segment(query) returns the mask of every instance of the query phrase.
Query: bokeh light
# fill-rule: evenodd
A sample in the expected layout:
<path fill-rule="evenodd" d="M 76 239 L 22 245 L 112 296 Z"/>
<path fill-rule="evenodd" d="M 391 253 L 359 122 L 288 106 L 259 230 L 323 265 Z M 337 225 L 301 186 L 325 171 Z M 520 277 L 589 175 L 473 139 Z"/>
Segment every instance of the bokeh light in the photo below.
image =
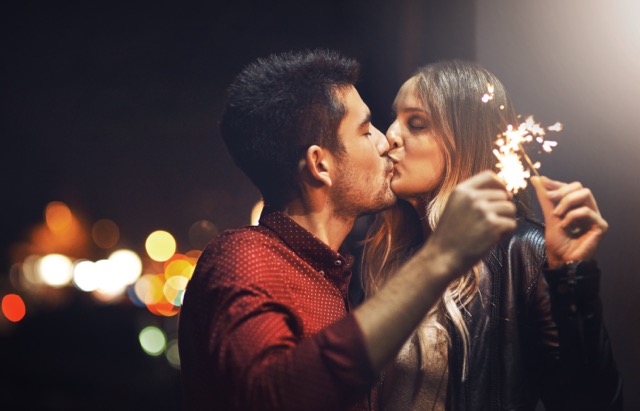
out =
<path fill-rule="evenodd" d="M 65 203 L 58 201 L 53 201 L 46 206 L 45 215 L 46 224 L 51 231 L 58 233 L 63 232 L 69 228 L 72 222 L 72 214 L 69 208 Z"/>
<path fill-rule="evenodd" d="M 198 250 L 191 250 L 185 254 L 188 257 L 193 261 L 194 265 L 195 265 L 202 253 L 202 251 Z"/>
<path fill-rule="evenodd" d="M 83 291 L 88 292 L 96 290 L 101 282 L 94 262 L 86 260 L 81 260 L 76 262 L 73 271 L 73 281 L 77 288 Z"/>
<path fill-rule="evenodd" d="M 110 219 L 100 219 L 93 224 L 91 234 L 94 241 L 97 246 L 103 249 L 109 249 L 115 246 L 119 240 L 120 233 L 118 225 Z"/>
<path fill-rule="evenodd" d="M 99 285 L 95 291 L 100 299 L 104 301 L 107 301 L 124 293 L 128 284 L 126 283 L 125 274 L 117 270 L 117 266 L 111 259 L 103 259 L 95 262 L 94 266 L 99 279 Z"/>
<path fill-rule="evenodd" d="M 18 322 L 23 319 L 26 313 L 26 309 L 25 304 L 21 297 L 16 294 L 8 294 L 3 297 L 1 304 L 2 311 L 4 315 L 9 321 L 14 322 Z"/>
<path fill-rule="evenodd" d="M 155 356 L 161 355 L 165 349 L 166 345 L 166 339 L 165 335 L 163 331 L 157 327 L 153 326 L 148 326 L 141 331 L 139 335 L 139 341 L 142 348 L 148 355 Z"/>
<path fill-rule="evenodd" d="M 173 339 L 167 344 L 167 348 L 165 352 L 165 357 L 166 355 L 167 360 L 171 366 L 177 369 L 180 369 L 180 361 L 178 343 L 177 339 Z"/>
<path fill-rule="evenodd" d="M 135 293 L 138 299 L 146 305 L 151 305 L 160 302 L 163 297 L 164 288 L 163 275 L 153 274 L 144 274 L 135 282 L 134 289 Z"/>
<path fill-rule="evenodd" d="M 163 291 L 164 295 L 168 302 L 169 302 L 175 306 L 182 306 L 183 296 L 185 291 L 189 280 L 185 277 L 181 276 L 174 276 L 169 278 L 168 278 L 164 286 Z"/>
<path fill-rule="evenodd" d="M 37 265 L 37 271 L 40 278 L 47 285 L 54 287 L 62 287 L 68 285 L 71 281 L 73 277 L 73 263 L 68 257 L 60 254 L 49 254 L 40 259 Z"/>
<path fill-rule="evenodd" d="M 42 283 L 42 280 L 39 275 L 38 270 L 38 264 L 42 256 L 34 255 L 28 255 L 25 259 L 22 264 L 21 269 L 22 276 L 21 277 L 25 284 L 28 288 Z"/>
<path fill-rule="evenodd" d="M 138 254 L 131 250 L 123 249 L 113 252 L 107 259 L 112 263 L 112 267 L 119 279 L 125 286 L 133 283 L 142 275 L 142 262 Z"/>
<path fill-rule="evenodd" d="M 181 258 L 175 259 L 166 264 L 165 269 L 165 277 L 168 279 L 175 276 L 180 276 L 189 279 L 193 276 L 194 266 L 190 258 L 181 254 Z"/>
<path fill-rule="evenodd" d="M 166 300 L 163 295 L 163 297 L 160 302 L 153 304 L 147 306 L 148 310 L 153 314 L 159 316 L 170 317 L 175 315 L 179 313 L 180 307 L 174 305 Z"/>
<path fill-rule="evenodd" d="M 168 232 L 161 230 L 156 230 L 147 237 L 145 244 L 145 248 L 150 258 L 156 261 L 161 262 L 165 261 L 172 257 L 176 250 L 176 242 L 173 236 Z"/>

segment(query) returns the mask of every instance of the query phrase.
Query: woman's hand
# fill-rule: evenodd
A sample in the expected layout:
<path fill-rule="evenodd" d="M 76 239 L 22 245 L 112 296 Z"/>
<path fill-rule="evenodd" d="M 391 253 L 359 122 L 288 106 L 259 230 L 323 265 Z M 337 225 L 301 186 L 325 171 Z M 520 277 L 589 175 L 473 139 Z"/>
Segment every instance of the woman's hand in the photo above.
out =
<path fill-rule="evenodd" d="M 593 195 L 589 189 L 582 186 L 579 182 L 567 183 L 552 180 L 546 177 L 531 177 L 531 181 L 535 189 L 545 219 L 545 238 L 548 263 L 551 268 L 559 267 L 569 261 L 586 260 L 592 259 L 602 237 L 608 228 L 608 223 L 602 218 Z"/>

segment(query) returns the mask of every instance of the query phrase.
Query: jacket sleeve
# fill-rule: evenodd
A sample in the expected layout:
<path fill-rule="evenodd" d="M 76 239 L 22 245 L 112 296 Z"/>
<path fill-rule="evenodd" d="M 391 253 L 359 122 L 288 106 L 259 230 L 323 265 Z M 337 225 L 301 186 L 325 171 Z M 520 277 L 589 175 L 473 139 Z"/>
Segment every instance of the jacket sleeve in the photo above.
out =
<path fill-rule="evenodd" d="M 568 264 L 556 269 L 543 268 L 544 277 L 539 278 L 537 289 L 537 300 L 545 311 L 550 311 L 553 322 L 557 325 L 557 338 L 552 349 L 546 351 L 554 353 L 554 358 L 550 360 L 542 379 L 542 399 L 547 410 L 622 410 L 622 381 L 616 367 L 609 338 L 603 321 L 602 304 L 599 295 L 600 272 L 595 261 L 582 261 Z"/>

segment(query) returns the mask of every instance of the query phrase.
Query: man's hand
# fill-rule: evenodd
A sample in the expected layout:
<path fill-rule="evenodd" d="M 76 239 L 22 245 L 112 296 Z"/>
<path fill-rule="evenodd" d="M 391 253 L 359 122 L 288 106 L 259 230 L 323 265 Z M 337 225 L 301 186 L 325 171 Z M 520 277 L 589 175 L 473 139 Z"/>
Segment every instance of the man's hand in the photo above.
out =
<path fill-rule="evenodd" d="M 510 200 L 510 195 L 495 173 L 489 171 L 485 171 L 459 184 L 450 196 L 436 229 L 429 241 L 439 248 L 440 252 L 450 256 L 450 261 L 458 276 L 469 269 L 493 247 L 497 244 L 504 235 L 514 230 L 516 226 L 515 217 L 516 207 Z"/>
<path fill-rule="evenodd" d="M 552 180 L 545 177 L 531 177 L 545 220 L 545 235 L 548 263 L 551 268 L 558 267 L 569 261 L 585 260 L 592 259 L 602 237 L 608 228 L 608 224 L 601 216 L 594 197 L 590 190 L 583 187 L 578 181 L 569 184 Z"/>

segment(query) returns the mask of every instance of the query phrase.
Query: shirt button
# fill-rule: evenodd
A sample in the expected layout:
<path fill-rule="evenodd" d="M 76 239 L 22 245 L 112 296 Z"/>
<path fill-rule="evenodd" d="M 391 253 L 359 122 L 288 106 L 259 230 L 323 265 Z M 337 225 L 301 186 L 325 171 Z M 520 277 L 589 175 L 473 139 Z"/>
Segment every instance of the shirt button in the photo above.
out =
<path fill-rule="evenodd" d="M 337 266 L 341 266 L 342 265 L 342 261 L 341 260 L 337 260 L 333 263 Z"/>

